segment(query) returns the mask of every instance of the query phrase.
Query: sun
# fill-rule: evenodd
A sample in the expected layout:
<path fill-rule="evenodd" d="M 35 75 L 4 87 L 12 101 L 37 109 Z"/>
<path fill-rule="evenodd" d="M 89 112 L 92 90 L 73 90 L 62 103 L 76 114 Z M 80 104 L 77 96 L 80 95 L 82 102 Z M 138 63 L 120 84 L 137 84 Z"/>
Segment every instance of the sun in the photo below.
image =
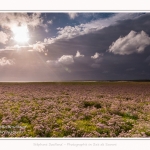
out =
<path fill-rule="evenodd" d="M 24 43 L 28 42 L 29 38 L 29 32 L 27 26 L 14 26 L 12 29 L 13 35 L 14 33 L 14 38 L 13 39 L 18 43 Z"/>

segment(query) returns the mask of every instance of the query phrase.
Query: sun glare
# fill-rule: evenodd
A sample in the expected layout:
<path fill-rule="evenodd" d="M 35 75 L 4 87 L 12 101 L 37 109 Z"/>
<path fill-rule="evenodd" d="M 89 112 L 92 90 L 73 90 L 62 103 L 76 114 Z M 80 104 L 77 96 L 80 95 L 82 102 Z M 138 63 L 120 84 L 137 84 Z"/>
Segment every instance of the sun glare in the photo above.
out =
<path fill-rule="evenodd" d="M 14 40 L 19 43 L 24 43 L 28 42 L 29 38 L 29 36 L 28 31 L 29 33 L 27 26 L 16 26 L 12 28 L 12 30 L 14 34 Z"/>

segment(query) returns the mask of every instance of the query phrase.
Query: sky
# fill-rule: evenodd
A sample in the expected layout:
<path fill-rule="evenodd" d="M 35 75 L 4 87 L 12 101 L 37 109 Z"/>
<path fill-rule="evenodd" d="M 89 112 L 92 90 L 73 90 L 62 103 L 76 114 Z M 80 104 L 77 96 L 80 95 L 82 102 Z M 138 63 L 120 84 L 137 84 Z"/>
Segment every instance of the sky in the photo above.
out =
<path fill-rule="evenodd" d="M 46 12 L 36 12 L 28 13 L 22 12 L 13 13 L 1 12 L 0 15 L 0 81 L 55 81 L 78 80 L 127 80 L 150 79 L 150 13 L 129 13 L 127 12 L 121 13 L 85 12 Z"/>

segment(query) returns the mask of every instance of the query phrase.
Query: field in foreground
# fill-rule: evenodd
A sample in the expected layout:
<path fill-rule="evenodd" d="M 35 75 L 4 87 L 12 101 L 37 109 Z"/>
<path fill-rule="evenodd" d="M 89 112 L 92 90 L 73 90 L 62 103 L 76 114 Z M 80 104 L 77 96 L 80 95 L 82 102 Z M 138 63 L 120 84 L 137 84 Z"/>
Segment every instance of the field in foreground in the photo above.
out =
<path fill-rule="evenodd" d="M 71 82 L 65 82 L 63 83 L 59 82 L 57 83 L 0 83 L 0 137 L 150 137 L 150 82 Z"/>

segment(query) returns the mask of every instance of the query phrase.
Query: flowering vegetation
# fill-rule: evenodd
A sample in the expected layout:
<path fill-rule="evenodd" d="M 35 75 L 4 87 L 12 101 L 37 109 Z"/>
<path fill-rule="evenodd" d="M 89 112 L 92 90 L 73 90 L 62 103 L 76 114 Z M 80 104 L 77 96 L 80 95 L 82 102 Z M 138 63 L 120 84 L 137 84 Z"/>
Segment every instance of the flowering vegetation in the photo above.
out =
<path fill-rule="evenodd" d="M 0 83 L 0 137 L 150 137 L 150 83 L 146 82 L 57 82 L 53 83 Z"/>

